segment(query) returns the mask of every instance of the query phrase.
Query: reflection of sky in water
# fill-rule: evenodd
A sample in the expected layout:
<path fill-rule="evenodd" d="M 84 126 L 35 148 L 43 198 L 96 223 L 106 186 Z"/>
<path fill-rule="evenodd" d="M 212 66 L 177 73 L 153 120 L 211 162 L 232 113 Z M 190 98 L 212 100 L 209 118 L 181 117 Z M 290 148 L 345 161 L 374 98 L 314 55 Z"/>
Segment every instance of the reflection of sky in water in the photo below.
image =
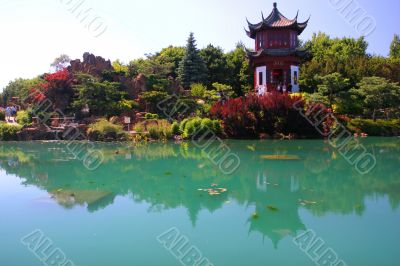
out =
<path fill-rule="evenodd" d="M 364 140 L 364 145 L 377 156 L 378 166 L 369 174 L 361 176 L 332 148 L 322 141 L 263 142 L 229 141 L 229 146 L 241 159 L 241 167 L 231 176 L 224 175 L 207 158 L 203 152 L 187 144 L 152 144 L 133 147 L 116 144 L 97 144 L 105 156 L 105 163 L 96 171 L 87 171 L 79 161 L 63 150 L 63 145 L 52 143 L 4 144 L 0 149 L 0 211 L 5 219 L 0 220 L 0 235 L 9 245 L 2 244 L 5 255 L 0 255 L 0 265 L 10 265 L 11 258 L 18 258 L 18 264 L 32 264 L 33 258 L 18 242 L 19 238 L 37 228 L 42 229 L 80 265 L 127 265 L 130 261 L 138 265 L 177 265 L 176 260 L 158 244 L 154 238 L 171 227 L 178 227 L 205 254 L 217 265 L 312 265 L 310 259 L 292 243 L 292 238 L 307 229 L 312 229 L 350 265 L 394 265 L 400 258 L 395 250 L 400 234 L 398 223 L 400 217 L 399 206 L 400 200 L 399 139 L 370 139 Z M 199 189 L 210 189 L 213 183 L 228 191 L 214 197 Z M 290 161 L 261 159 L 266 155 L 297 156 L 299 160 Z M 17 168 L 9 164 L 9 158 L 19 163 Z M 257 213 L 257 219 L 252 218 L 252 213 Z"/>

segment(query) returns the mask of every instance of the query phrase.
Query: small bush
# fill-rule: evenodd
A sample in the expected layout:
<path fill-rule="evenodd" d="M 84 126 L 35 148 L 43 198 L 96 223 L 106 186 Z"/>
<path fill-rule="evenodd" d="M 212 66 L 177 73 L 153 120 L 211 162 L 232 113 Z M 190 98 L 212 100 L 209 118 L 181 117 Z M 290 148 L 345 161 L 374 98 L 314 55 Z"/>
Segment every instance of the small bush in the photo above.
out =
<path fill-rule="evenodd" d="M 5 111 L 0 111 L 0 121 L 5 121 Z"/>
<path fill-rule="evenodd" d="M 172 125 L 172 134 L 175 135 L 179 135 L 183 132 L 180 131 L 179 123 L 178 122 L 174 122 Z"/>
<path fill-rule="evenodd" d="M 23 125 L 21 126 L 26 126 L 31 124 L 32 120 L 31 114 L 27 111 L 20 111 L 18 112 L 17 113 L 16 120 L 18 124 Z"/>
<path fill-rule="evenodd" d="M 90 125 L 89 126 L 87 133 L 88 133 L 88 138 L 92 141 L 108 141 L 125 140 L 129 139 L 129 134 L 124 131 L 123 130 L 123 126 L 118 124 L 114 124 L 105 119 L 100 119 L 100 120 Z"/>
<path fill-rule="evenodd" d="M 142 134 L 147 131 L 146 130 L 146 129 L 144 124 L 140 123 L 136 124 L 134 127 L 134 132 L 135 130 L 138 134 Z"/>
<path fill-rule="evenodd" d="M 191 94 L 193 97 L 202 98 L 204 97 L 205 92 L 207 89 L 204 85 L 197 83 L 191 85 Z"/>
<path fill-rule="evenodd" d="M 207 132 L 210 131 L 216 135 L 220 135 L 222 131 L 222 127 L 220 121 L 216 120 L 212 120 L 208 118 L 203 119 L 199 117 L 195 117 L 195 118 L 188 119 L 187 121 L 182 121 L 181 128 L 182 134 L 184 138 L 200 137 L 201 136 Z"/>
<path fill-rule="evenodd" d="M 155 120 L 159 119 L 159 118 L 158 114 L 146 113 L 145 118 L 147 120 Z"/>
<path fill-rule="evenodd" d="M 148 136 L 152 139 L 157 140 L 167 140 L 172 139 L 173 133 L 172 125 L 166 120 L 155 120 L 153 121 L 147 121 L 140 123 L 136 124 L 134 128 L 136 132 L 137 132 L 139 136 L 144 137 Z"/>
<path fill-rule="evenodd" d="M 390 120 L 380 120 L 374 121 L 371 119 L 352 119 L 348 124 L 348 128 L 352 131 L 356 133 L 366 133 L 371 136 L 400 136 L 400 119 Z"/>
<path fill-rule="evenodd" d="M 18 133 L 21 129 L 22 127 L 18 125 L 12 125 L 1 122 L 0 125 L 0 141 L 14 141 L 18 140 Z"/>
<path fill-rule="evenodd" d="M 185 119 L 181 122 L 179 128 L 182 135 L 184 131 L 187 123 L 191 119 L 187 118 Z"/>

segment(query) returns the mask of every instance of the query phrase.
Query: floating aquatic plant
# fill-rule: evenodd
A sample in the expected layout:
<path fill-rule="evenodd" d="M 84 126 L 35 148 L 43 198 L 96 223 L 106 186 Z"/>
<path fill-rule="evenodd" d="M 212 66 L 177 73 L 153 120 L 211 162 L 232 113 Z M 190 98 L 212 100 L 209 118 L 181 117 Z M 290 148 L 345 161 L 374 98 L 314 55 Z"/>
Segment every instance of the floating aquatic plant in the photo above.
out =
<path fill-rule="evenodd" d="M 225 188 L 217 188 L 213 189 L 215 188 L 203 189 L 199 188 L 198 191 L 200 191 L 207 192 L 209 195 L 214 196 L 219 195 L 223 193 L 226 193 L 228 190 Z M 215 185 L 217 184 L 212 184 Z"/>
<path fill-rule="evenodd" d="M 299 202 L 302 206 L 311 205 L 317 204 L 317 202 L 305 200 L 301 200 L 300 198 Z"/>
<path fill-rule="evenodd" d="M 276 206 L 268 205 L 267 208 L 272 211 L 278 211 L 278 208 L 274 207 Z"/>
<path fill-rule="evenodd" d="M 264 155 L 260 156 L 262 159 L 269 160 L 300 160 L 300 157 L 299 157 L 295 155 Z"/>
<path fill-rule="evenodd" d="M 251 146 L 247 146 L 247 150 L 248 148 L 249 150 L 254 152 L 256 149 L 255 145 Z"/>

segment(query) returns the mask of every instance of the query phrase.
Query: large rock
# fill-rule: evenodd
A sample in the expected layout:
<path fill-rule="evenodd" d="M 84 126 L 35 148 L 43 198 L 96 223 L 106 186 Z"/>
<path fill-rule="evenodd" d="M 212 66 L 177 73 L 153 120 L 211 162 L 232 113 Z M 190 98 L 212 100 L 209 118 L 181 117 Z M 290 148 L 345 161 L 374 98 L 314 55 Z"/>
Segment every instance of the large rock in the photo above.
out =
<path fill-rule="evenodd" d="M 131 89 L 129 92 L 130 96 L 133 98 L 138 98 L 139 94 L 143 92 L 147 91 L 147 86 L 146 88 L 147 80 L 146 75 L 140 74 L 134 79 L 133 78 Z"/>
<path fill-rule="evenodd" d="M 85 53 L 83 56 L 83 62 L 79 59 L 75 60 L 73 60 L 69 63 L 71 64 L 68 68 L 69 71 L 74 73 L 79 72 L 81 72 L 100 77 L 104 71 L 113 71 L 113 68 L 110 60 L 107 60 L 99 56 L 95 56 L 95 55 L 89 53 Z"/>

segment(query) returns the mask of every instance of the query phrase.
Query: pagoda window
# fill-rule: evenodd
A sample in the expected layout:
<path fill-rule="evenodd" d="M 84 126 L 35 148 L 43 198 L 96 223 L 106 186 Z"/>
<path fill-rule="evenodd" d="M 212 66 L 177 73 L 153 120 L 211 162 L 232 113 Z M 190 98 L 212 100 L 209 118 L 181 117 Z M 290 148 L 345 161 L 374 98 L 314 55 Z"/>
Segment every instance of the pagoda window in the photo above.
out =
<path fill-rule="evenodd" d="M 264 85 L 263 82 L 263 72 L 259 72 L 259 79 L 258 83 L 260 86 Z"/>
<path fill-rule="evenodd" d="M 290 35 L 291 48 L 292 46 L 293 48 L 297 46 L 296 33 L 292 32 Z"/>

